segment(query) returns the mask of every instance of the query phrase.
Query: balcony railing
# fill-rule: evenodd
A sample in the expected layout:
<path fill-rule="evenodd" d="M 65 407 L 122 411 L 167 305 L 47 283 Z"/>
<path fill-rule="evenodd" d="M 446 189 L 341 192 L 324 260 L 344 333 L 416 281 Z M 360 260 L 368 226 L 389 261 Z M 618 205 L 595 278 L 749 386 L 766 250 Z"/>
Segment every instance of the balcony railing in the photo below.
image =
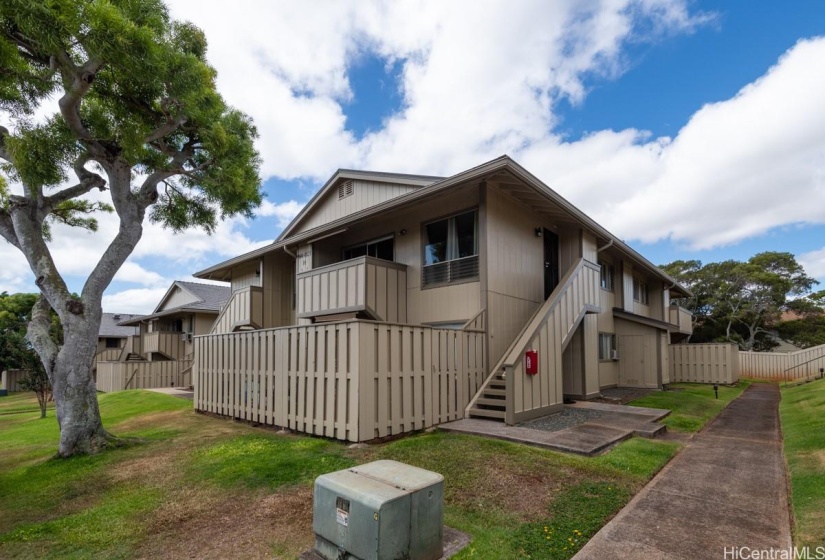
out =
<path fill-rule="evenodd" d="M 263 324 L 263 291 L 261 287 L 248 286 L 235 291 L 223 307 L 218 317 L 213 324 L 210 333 L 218 333 L 231 332 L 243 329 L 260 329 Z"/>
<path fill-rule="evenodd" d="M 187 338 L 185 333 L 177 332 L 167 332 L 162 331 L 158 332 L 144 333 L 142 343 L 142 354 L 147 355 L 150 353 L 160 353 L 165 355 L 171 359 L 176 359 L 184 356 L 184 344 Z"/>
<path fill-rule="evenodd" d="M 382 321 L 405 323 L 407 315 L 406 300 L 407 273 L 405 265 L 371 257 L 360 257 L 297 274 L 297 313 L 299 318 L 314 318 L 342 314 L 358 314 Z"/>
<path fill-rule="evenodd" d="M 692 312 L 679 306 L 671 305 L 669 308 L 669 322 L 677 327 L 674 331 L 684 334 L 692 334 L 693 330 L 692 321 Z"/>

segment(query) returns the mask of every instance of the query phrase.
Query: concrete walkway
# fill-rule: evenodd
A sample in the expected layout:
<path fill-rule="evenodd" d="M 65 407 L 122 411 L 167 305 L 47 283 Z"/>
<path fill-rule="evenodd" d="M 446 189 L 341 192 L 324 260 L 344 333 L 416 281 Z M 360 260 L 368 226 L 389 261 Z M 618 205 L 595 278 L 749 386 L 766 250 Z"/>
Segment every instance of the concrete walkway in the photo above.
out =
<path fill-rule="evenodd" d="M 157 388 L 147 389 L 147 390 L 168 395 L 189 400 L 193 400 L 194 391 L 186 388 L 172 387 L 165 387 L 161 388 Z"/>
<path fill-rule="evenodd" d="M 610 522 L 575 556 L 576 560 L 613 558 L 676 559 L 690 560 L 736 558 L 732 549 L 749 547 L 750 551 L 791 547 L 787 484 L 778 413 L 779 391 L 775 384 L 753 384 L 731 404 L 675 458 Z"/>
<path fill-rule="evenodd" d="M 509 426 L 500 421 L 472 418 L 462 419 L 438 425 L 439 429 L 505 440 L 554 450 L 586 455 L 594 455 L 634 435 L 651 438 L 665 431 L 665 426 L 657 422 L 669 414 L 667 410 L 598 403 L 581 402 L 566 406 L 574 408 L 583 408 L 601 411 L 605 413 L 602 417 L 584 422 L 572 427 L 555 431 L 544 431 L 528 427 L 529 423 L 519 426 Z"/>

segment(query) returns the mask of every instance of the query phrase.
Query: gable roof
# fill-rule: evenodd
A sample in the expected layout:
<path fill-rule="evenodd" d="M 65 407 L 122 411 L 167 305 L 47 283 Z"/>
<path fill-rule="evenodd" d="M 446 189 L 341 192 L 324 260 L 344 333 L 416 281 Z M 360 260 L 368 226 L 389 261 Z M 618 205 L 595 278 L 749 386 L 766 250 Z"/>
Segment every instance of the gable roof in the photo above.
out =
<path fill-rule="evenodd" d="M 303 213 L 298 216 L 273 243 L 195 273 L 194 277 L 218 279 L 225 278 L 231 267 L 264 254 L 316 239 L 324 235 L 373 216 L 441 193 L 446 190 L 475 181 L 481 182 L 504 173 L 530 193 L 525 198 L 533 208 L 543 206 L 557 216 L 563 216 L 582 226 L 643 269 L 671 285 L 670 291 L 687 297 L 691 293 L 671 277 L 549 187 L 507 155 L 503 155 L 495 159 L 454 175 L 423 186 L 413 191 L 388 200 L 309 230 L 300 232 L 289 238 L 289 232 L 293 231 Z M 329 190 L 340 179 L 337 172 L 321 191 Z"/>
<path fill-rule="evenodd" d="M 231 288 L 226 286 L 180 281 L 174 281 L 160 301 L 152 314 L 144 315 L 134 315 L 118 323 L 122 326 L 129 325 L 136 325 L 143 321 L 149 320 L 182 312 L 219 313 L 223 304 L 231 297 Z M 163 309 L 163 305 L 169 298 L 176 288 L 180 289 L 193 296 L 194 300 L 173 308 Z"/>
<path fill-rule="evenodd" d="M 298 214 L 279 235 L 276 242 L 289 236 L 313 211 L 321 202 L 331 190 L 335 189 L 340 181 L 349 180 L 359 180 L 391 183 L 419 187 L 425 186 L 440 181 L 444 177 L 383 172 L 363 171 L 344 169 L 339 169 L 310 200 Z"/>
<path fill-rule="evenodd" d="M 139 334 L 137 326 L 120 326 L 119 323 L 140 315 L 113 313 L 103 313 L 101 317 L 101 321 L 99 333 L 99 337 L 108 338 L 123 338 Z"/>

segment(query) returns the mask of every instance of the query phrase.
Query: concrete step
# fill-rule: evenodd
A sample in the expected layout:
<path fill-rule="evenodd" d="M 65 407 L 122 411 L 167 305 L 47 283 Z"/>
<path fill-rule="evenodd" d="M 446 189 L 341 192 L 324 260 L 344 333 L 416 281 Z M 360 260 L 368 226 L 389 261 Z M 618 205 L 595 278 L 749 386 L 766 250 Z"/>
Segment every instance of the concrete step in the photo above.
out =
<path fill-rule="evenodd" d="M 505 410 L 496 410 L 480 409 L 475 407 L 470 409 L 469 414 L 470 417 L 480 417 L 484 418 L 505 419 Z"/>

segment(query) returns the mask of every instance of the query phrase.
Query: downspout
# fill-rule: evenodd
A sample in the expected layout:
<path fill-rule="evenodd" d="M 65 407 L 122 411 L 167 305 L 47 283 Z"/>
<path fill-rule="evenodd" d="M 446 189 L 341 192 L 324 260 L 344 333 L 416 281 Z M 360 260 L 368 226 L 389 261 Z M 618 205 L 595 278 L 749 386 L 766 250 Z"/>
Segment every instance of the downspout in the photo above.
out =
<path fill-rule="evenodd" d="M 286 253 L 294 259 L 298 260 L 297 259 L 297 254 L 291 251 L 288 247 L 289 246 L 284 245 L 283 248 Z"/>
<path fill-rule="evenodd" d="M 611 238 L 606 245 L 603 246 L 599 248 L 597 248 L 597 254 L 608 248 L 612 246 L 614 242 L 614 240 L 615 239 Z"/>

